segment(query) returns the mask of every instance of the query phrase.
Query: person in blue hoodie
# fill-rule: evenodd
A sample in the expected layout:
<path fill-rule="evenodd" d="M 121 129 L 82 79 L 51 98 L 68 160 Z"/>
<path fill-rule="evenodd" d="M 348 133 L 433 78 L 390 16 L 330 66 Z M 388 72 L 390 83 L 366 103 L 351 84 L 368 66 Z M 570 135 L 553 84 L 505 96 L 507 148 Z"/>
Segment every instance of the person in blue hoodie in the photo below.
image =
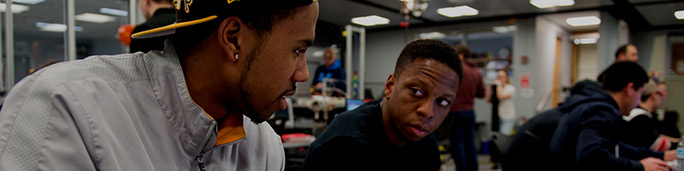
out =
<path fill-rule="evenodd" d="M 323 65 L 319 66 L 315 71 L 315 75 L 314 73 L 311 86 L 317 89 L 321 89 L 323 85 L 322 83 L 324 78 L 330 78 L 335 79 L 334 83 L 335 87 L 340 89 L 344 91 L 346 90 L 346 74 L 344 69 L 340 61 L 336 59 L 336 54 L 333 47 L 327 47 L 325 51 L 323 58 Z"/>
<path fill-rule="evenodd" d="M 574 95 L 567 99 L 563 105 L 564 109 L 571 109 L 563 115 L 552 137 L 549 149 L 554 159 L 553 164 L 554 170 L 619 170 L 623 171 L 634 170 L 662 170 L 673 169 L 664 161 L 671 161 L 675 159 L 675 151 L 655 152 L 647 148 L 638 148 L 619 142 L 619 134 L 620 124 L 623 115 L 627 115 L 631 110 L 639 104 L 644 85 L 648 80 L 648 76 L 642 67 L 633 62 L 618 62 L 613 64 L 602 73 L 599 80 L 602 84 L 601 88 L 594 86 L 583 87 L 580 94 Z"/>

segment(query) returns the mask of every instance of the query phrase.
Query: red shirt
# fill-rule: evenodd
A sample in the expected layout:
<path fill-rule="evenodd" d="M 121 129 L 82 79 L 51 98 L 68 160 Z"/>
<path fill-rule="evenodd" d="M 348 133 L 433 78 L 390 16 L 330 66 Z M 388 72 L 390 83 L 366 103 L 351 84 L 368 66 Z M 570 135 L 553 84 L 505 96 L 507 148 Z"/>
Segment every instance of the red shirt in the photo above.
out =
<path fill-rule="evenodd" d="M 464 60 L 463 65 L 463 77 L 457 92 L 455 99 L 451 108 L 449 112 L 456 112 L 474 109 L 474 97 L 482 98 L 485 96 L 485 92 L 484 85 L 480 71 L 476 68 L 468 64 Z"/>

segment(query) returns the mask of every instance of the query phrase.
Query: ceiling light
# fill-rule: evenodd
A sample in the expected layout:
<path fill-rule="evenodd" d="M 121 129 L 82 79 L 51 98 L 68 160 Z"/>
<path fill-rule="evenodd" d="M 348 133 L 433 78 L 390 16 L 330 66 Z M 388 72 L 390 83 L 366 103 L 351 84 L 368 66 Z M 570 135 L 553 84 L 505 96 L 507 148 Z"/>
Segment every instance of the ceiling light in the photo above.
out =
<path fill-rule="evenodd" d="M 582 26 L 597 25 L 601 23 L 601 20 L 595 16 L 588 16 L 584 17 L 578 17 L 570 18 L 566 19 L 566 23 L 567 23 L 572 26 Z"/>
<path fill-rule="evenodd" d="M 64 32 L 67 30 L 67 26 L 63 24 L 49 23 L 40 22 L 36 22 L 36 27 L 39 27 L 41 31 L 54 32 Z M 83 31 L 83 27 L 76 26 L 75 29 L 75 31 Z"/>
<path fill-rule="evenodd" d="M 374 15 L 370 15 L 372 16 L 358 17 L 352 18 L 352 23 L 358 24 L 360 25 L 367 26 L 382 25 L 387 24 L 391 21 L 388 19 L 380 16 Z"/>
<path fill-rule="evenodd" d="M 446 35 L 440 32 L 431 32 L 427 33 L 420 33 L 419 36 L 420 39 L 441 39 L 446 37 Z"/>
<path fill-rule="evenodd" d="M 497 26 L 492 28 L 492 31 L 498 33 L 506 33 L 515 31 L 517 29 L 516 26 L 512 25 L 508 26 Z"/>
<path fill-rule="evenodd" d="M 21 3 L 26 4 L 33 5 L 44 2 L 46 0 L 12 0 L 12 2 Z"/>
<path fill-rule="evenodd" d="M 579 39 L 574 39 L 573 42 L 575 44 L 593 44 L 597 43 L 597 39 L 595 38 L 583 38 Z"/>
<path fill-rule="evenodd" d="M 436 11 L 440 14 L 447 17 L 454 17 L 469 16 L 473 16 L 478 14 L 479 12 L 478 10 L 473 8 L 466 5 L 462 5 L 464 6 L 450 7 L 444 8 L 440 8 Z"/>
<path fill-rule="evenodd" d="M 16 4 L 12 4 L 11 8 L 12 12 L 12 13 L 16 14 L 29 10 L 29 6 Z M 4 3 L 0 3 L 0 12 L 5 12 L 6 10 L 6 4 Z"/>
<path fill-rule="evenodd" d="M 95 23 L 101 23 L 112 22 L 116 20 L 116 18 L 110 16 L 98 14 L 88 13 L 84 13 L 82 14 L 76 15 L 75 18 L 76 20 L 81 21 Z"/>
<path fill-rule="evenodd" d="M 684 19 L 684 10 L 678 10 L 680 11 L 676 11 L 674 14 L 676 18 L 680 20 L 683 19 Z"/>
<path fill-rule="evenodd" d="M 128 12 L 123 10 L 114 9 L 108 8 L 100 8 L 99 11 L 100 13 L 119 16 L 125 17 L 128 16 Z"/>
<path fill-rule="evenodd" d="M 544 8 L 548 8 L 560 6 L 570 6 L 574 5 L 574 0 L 530 0 L 530 3 L 536 7 L 541 9 Z"/>

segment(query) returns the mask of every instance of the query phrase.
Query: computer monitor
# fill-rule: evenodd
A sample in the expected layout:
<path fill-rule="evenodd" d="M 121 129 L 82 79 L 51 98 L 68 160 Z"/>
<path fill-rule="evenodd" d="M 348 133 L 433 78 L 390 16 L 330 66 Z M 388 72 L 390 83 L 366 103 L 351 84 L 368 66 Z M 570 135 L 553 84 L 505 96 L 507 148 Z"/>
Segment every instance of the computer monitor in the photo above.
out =
<path fill-rule="evenodd" d="M 353 110 L 358 107 L 364 103 L 364 100 L 356 99 L 346 99 L 346 105 L 347 111 Z"/>

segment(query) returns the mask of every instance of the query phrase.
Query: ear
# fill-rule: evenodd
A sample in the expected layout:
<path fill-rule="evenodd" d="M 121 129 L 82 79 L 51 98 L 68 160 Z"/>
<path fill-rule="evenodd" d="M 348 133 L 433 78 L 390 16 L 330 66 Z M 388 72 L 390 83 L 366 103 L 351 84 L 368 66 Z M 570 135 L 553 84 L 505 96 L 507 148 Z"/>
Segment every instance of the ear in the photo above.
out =
<path fill-rule="evenodd" d="M 384 95 L 386 99 L 389 99 L 392 93 L 393 89 L 395 86 L 396 82 L 396 78 L 394 74 L 390 74 L 390 75 L 387 80 L 385 86 Z"/>
<path fill-rule="evenodd" d="M 232 57 L 236 55 L 240 49 L 238 35 L 238 33 L 243 25 L 242 20 L 237 17 L 229 17 L 225 19 L 220 24 L 217 37 L 218 35 L 219 44 L 221 48 L 227 56 Z M 237 59 L 231 58 L 233 61 Z"/>
<path fill-rule="evenodd" d="M 634 83 L 630 82 L 624 87 L 626 88 L 622 91 L 627 95 L 632 95 L 632 94 L 637 92 L 634 88 Z"/>

